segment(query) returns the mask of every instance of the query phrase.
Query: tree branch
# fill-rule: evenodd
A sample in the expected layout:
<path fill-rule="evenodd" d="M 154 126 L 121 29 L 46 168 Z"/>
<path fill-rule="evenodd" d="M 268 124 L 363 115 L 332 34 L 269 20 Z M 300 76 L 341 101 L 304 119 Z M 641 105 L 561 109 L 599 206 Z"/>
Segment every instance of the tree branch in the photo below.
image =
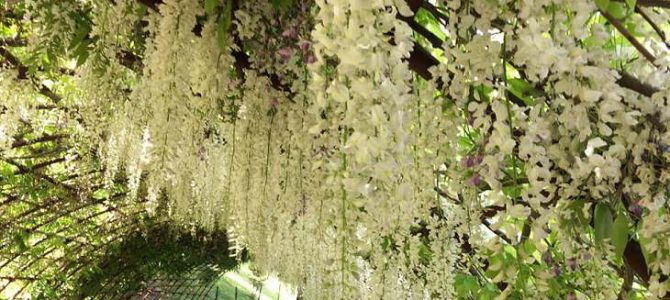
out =
<path fill-rule="evenodd" d="M 4 39 L 0 40 L 0 45 L 5 45 L 11 47 L 23 47 L 27 45 L 27 42 L 23 39 L 17 38 L 19 37 L 13 37 L 15 38 Z"/>
<path fill-rule="evenodd" d="M 624 261 L 635 273 L 644 283 L 648 283 L 650 279 L 650 274 L 640 245 L 640 243 L 632 239 L 627 243 L 624 253 Z"/>
<path fill-rule="evenodd" d="M 39 172 L 36 172 L 11 159 L 5 159 L 6 162 L 18 168 L 20 172 L 16 174 L 31 174 L 39 178 L 44 180 L 57 187 L 61 187 L 71 192 L 76 191 L 73 187 L 58 181 L 47 175 L 43 174 Z"/>
<path fill-rule="evenodd" d="M 660 91 L 660 90 L 648 84 L 642 82 L 638 79 L 634 77 L 626 72 L 620 72 L 621 77 L 615 82 L 620 86 L 627 89 L 637 92 L 645 96 L 650 97 L 655 93 Z"/>
<path fill-rule="evenodd" d="M 28 75 L 28 68 L 19 61 L 13 54 L 3 47 L 2 48 L 0 43 L 0 56 L 4 57 L 6 62 L 18 70 L 18 74 L 17 78 L 22 80 L 26 80 L 30 79 Z M 56 103 L 60 102 L 63 99 L 58 95 L 56 94 L 43 84 L 35 84 L 38 89 L 39 93 L 49 98 Z"/>
<path fill-rule="evenodd" d="M 65 138 L 69 137 L 68 136 L 67 134 L 57 134 L 53 135 L 45 135 L 41 137 L 34 139 L 30 140 L 20 139 L 16 139 L 12 144 L 11 148 L 13 149 L 44 142 L 56 141 Z"/>
<path fill-rule="evenodd" d="M 637 3 L 638 6 L 649 7 L 669 8 L 670 8 L 670 1 L 664 0 L 638 0 Z"/>
<path fill-rule="evenodd" d="M 642 16 L 658 35 L 659 37 L 666 46 L 669 50 L 670 48 L 670 44 L 667 40 L 664 32 L 663 31 L 651 18 L 643 9 L 637 6 L 636 5 L 635 10 L 635 11 Z"/>
<path fill-rule="evenodd" d="M 656 57 L 639 42 L 624 26 L 624 25 L 611 15 L 608 12 L 600 10 L 600 13 L 605 17 L 607 21 L 611 24 L 632 44 L 640 54 L 646 58 L 651 64 L 657 67 L 656 61 Z"/>
<path fill-rule="evenodd" d="M 16 173 L 13 174 L 16 175 L 21 175 L 26 174 L 30 172 L 34 172 L 41 169 L 48 167 L 54 164 L 60 163 L 65 161 L 66 159 L 65 157 L 61 157 L 53 160 L 47 161 L 37 164 L 34 165 L 29 168 L 27 168 L 23 169 Z"/>

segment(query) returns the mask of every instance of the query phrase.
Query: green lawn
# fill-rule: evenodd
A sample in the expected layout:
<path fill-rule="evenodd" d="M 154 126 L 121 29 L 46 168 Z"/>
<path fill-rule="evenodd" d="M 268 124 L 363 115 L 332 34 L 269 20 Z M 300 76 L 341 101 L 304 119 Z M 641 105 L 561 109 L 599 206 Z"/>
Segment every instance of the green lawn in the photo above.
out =
<path fill-rule="evenodd" d="M 231 299 L 244 300 L 296 300 L 296 295 L 286 284 L 282 284 L 278 279 L 272 276 L 265 278 L 260 278 L 254 275 L 252 271 L 249 269 L 247 264 L 243 264 L 240 268 L 226 273 L 218 279 L 208 296 L 209 299 L 217 299 L 217 290 L 218 292 L 218 299 L 223 299 L 227 300 Z M 254 282 L 262 284 L 259 296 L 259 288 Z M 237 288 L 237 298 L 235 298 L 236 290 Z"/>

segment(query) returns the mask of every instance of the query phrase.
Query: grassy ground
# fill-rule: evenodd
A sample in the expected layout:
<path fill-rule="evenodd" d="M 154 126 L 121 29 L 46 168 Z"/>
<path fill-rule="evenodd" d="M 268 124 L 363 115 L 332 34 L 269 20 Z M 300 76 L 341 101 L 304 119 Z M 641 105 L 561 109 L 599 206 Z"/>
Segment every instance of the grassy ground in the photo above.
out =
<path fill-rule="evenodd" d="M 275 277 L 261 278 L 257 277 L 249 270 L 248 265 L 245 264 L 236 270 L 228 272 L 221 276 L 209 293 L 208 299 L 217 299 L 217 291 L 218 293 L 218 299 L 233 300 L 233 299 L 242 300 L 293 300 L 297 298 L 287 285 L 281 283 Z M 235 296 L 237 290 L 237 299 Z"/>

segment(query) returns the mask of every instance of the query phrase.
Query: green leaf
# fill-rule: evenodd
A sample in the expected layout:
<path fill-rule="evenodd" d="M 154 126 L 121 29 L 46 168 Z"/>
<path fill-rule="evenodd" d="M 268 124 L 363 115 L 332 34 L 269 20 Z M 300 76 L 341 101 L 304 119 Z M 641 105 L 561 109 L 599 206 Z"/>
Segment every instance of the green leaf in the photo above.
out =
<path fill-rule="evenodd" d="M 632 10 L 635 8 L 637 0 L 625 0 L 626 3 L 628 7 Z"/>
<path fill-rule="evenodd" d="M 632 290 L 628 292 L 628 299 L 633 300 L 641 300 L 646 299 L 645 294 L 639 291 L 635 290 Z"/>
<path fill-rule="evenodd" d="M 291 7 L 293 3 L 293 0 L 272 0 L 272 4 L 275 9 L 284 10 L 285 10 Z"/>
<path fill-rule="evenodd" d="M 463 137 L 459 137 L 458 142 L 459 146 L 467 152 L 469 152 L 474 146 L 474 145 L 470 139 L 466 136 L 461 136 Z"/>
<path fill-rule="evenodd" d="M 436 17 L 426 9 L 420 7 L 418 11 L 415 14 L 414 18 L 418 23 L 437 36 L 440 40 L 444 41 L 446 39 L 446 35 L 440 27 L 441 25 Z"/>
<path fill-rule="evenodd" d="M 595 238 L 597 242 L 602 242 L 606 238 L 610 237 L 612 229 L 613 221 L 613 217 L 611 212 L 607 205 L 602 203 L 598 203 L 595 208 L 594 220 Z"/>
<path fill-rule="evenodd" d="M 608 9 L 609 3 L 610 5 L 610 0 L 595 0 L 596 6 L 602 11 L 607 11 Z"/>
<path fill-rule="evenodd" d="M 477 298 L 479 300 L 491 300 L 496 298 L 500 292 L 496 286 L 492 283 L 488 282 L 478 293 Z"/>
<path fill-rule="evenodd" d="M 96 190 L 92 195 L 92 198 L 98 200 L 108 198 L 110 194 L 109 193 L 107 190 L 103 189 L 98 189 L 100 190 Z"/>
<path fill-rule="evenodd" d="M 508 89 L 510 92 L 519 98 L 526 104 L 530 106 L 534 106 L 534 101 L 529 97 L 537 93 L 533 87 L 529 83 L 522 79 L 516 78 L 509 78 L 507 82 L 509 86 Z"/>
<path fill-rule="evenodd" d="M 628 220 L 625 215 L 619 215 L 616 219 L 612 227 L 611 237 L 613 245 L 615 249 L 615 253 L 617 258 L 621 258 L 625 249 L 629 237 L 628 228 Z"/>
<path fill-rule="evenodd" d="M 425 243 L 421 243 L 418 253 L 422 263 L 428 264 L 429 263 L 431 259 L 433 254 L 431 250 Z"/>
<path fill-rule="evenodd" d="M 27 233 L 23 231 L 18 231 L 20 232 L 16 232 L 14 236 L 14 240 L 16 244 L 21 251 L 26 251 L 28 248 L 26 241 L 28 239 L 28 235 Z"/>
<path fill-rule="evenodd" d="M 503 194 L 513 199 L 515 199 L 521 197 L 523 190 L 523 186 L 517 185 L 516 186 L 512 184 L 513 185 L 505 186 L 503 188 Z"/>
<path fill-rule="evenodd" d="M 455 289 L 459 297 L 463 298 L 467 298 L 469 296 L 475 295 L 480 288 L 479 284 L 476 277 L 462 273 L 457 273 L 455 277 Z"/>
<path fill-rule="evenodd" d="M 479 85 L 474 88 L 479 98 L 474 98 L 481 102 L 485 102 L 483 101 L 489 102 L 491 98 L 490 96 L 491 94 L 494 90 L 493 88 L 486 85 Z"/>
<path fill-rule="evenodd" d="M 519 267 L 514 286 L 517 291 L 520 291 L 524 289 L 528 283 L 528 279 L 532 277 L 533 275 L 533 270 L 526 265 L 521 264 Z"/>
<path fill-rule="evenodd" d="M 534 90 L 531 84 L 524 80 L 519 78 L 509 78 L 507 82 L 508 82 L 509 85 L 511 90 L 518 92 L 522 94 L 529 94 Z"/>
<path fill-rule="evenodd" d="M 593 207 L 589 206 L 587 209 L 585 199 L 577 198 L 569 201 L 565 208 L 568 212 L 565 216 L 559 217 L 562 221 L 560 226 L 563 233 L 568 232 L 571 234 L 575 234 L 585 232 L 590 232 L 593 228 L 591 224 Z M 553 233 L 559 231 L 552 231 L 549 236 L 554 237 Z"/>
<path fill-rule="evenodd" d="M 227 0 L 224 12 L 220 20 L 219 25 L 217 29 L 217 39 L 219 48 L 222 52 L 226 49 L 227 43 L 227 39 L 228 33 L 230 29 L 232 20 L 232 0 Z"/>
<path fill-rule="evenodd" d="M 390 236 L 386 236 L 382 238 L 382 249 L 385 251 L 389 251 L 391 250 L 395 243 L 393 240 L 394 239 Z"/>
<path fill-rule="evenodd" d="M 14 174 L 14 169 L 15 167 L 11 165 L 0 161 L 0 176 L 1 174 L 0 179 L 6 179 Z"/>
<path fill-rule="evenodd" d="M 205 0 L 204 6 L 206 14 L 211 16 L 213 14 L 219 3 L 219 0 Z"/>
<path fill-rule="evenodd" d="M 651 239 L 645 238 L 644 235 L 640 235 L 639 234 L 638 239 L 641 249 L 641 251 L 646 262 L 648 264 L 656 259 L 656 257 L 655 253 L 649 251 L 650 246 L 648 245 L 651 243 Z M 638 228 L 643 228 L 645 221 L 643 218 L 638 225 Z"/>
<path fill-rule="evenodd" d="M 135 11 L 133 12 L 139 17 L 143 17 L 148 13 L 149 7 L 145 5 L 138 5 Z"/>
<path fill-rule="evenodd" d="M 83 65 L 90 55 L 88 51 L 82 51 L 75 55 L 77 57 L 76 61 L 76 65 L 77 67 Z"/>
<path fill-rule="evenodd" d="M 513 246 L 509 245 L 505 245 L 503 248 L 504 252 L 504 258 L 507 260 L 515 260 L 517 257 L 517 252 L 515 248 Z"/>
<path fill-rule="evenodd" d="M 535 245 L 532 241 L 531 239 L 527 239 L 524 243 L 523 246 L 523 250 L 524 250 L 526 255 L 533 255 L 537 249 Z"/>
<path fill-rule="evenodd" d="M 608 4 L 607 12 L 610 14 L 615 18 L 618 19 L 622 19 L 626 16 L 627 12 L 627 10 L 623 3 L 617 2 L 612 2 Z"/>
<path fill-rule="evenodd" d="M 57 125 L 49 124 L 44 126 L 43 130 L 45 134 L 52 135 L 56 133 L 58 129 Z"/>

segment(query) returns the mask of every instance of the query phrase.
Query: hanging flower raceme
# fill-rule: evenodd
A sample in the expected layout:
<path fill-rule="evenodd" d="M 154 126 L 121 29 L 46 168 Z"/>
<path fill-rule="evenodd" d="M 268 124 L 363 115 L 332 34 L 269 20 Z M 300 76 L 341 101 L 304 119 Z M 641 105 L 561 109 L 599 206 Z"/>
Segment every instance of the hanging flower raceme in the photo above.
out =
<path fill-rule="evenodd" d="M 248 252 L 255 270 L 274 273 L 297 287 L 305 299 L 445 299 L 478 297 L 601 299 L 662 296 L 670 287 L 668 197 L 670 153 L 669 64 L 663 26 L 653 26 L 668 19 L 667 9 L 626 1 L 405 1 L 399 0 L 231 1 L 141 1 L 122 0 L 105 3 L 58 4 L 64 15 L 91 12 L 87 58 L 82 58 L 66 102 L 77 107 L 76 140 L 103 165 L 107 189 L 124 190 L 129 201 L 143 202 L 153 218 L 228 232 L 234 254 L 239 257 Z M 15 73 L 1 70 L 0 95 L 7 99 L 0 108 L 0 149 L 10 149 L 22 121 L 34 118 L 38 97 L 28 104 L 14 93 L 31 86 L 14 84 Z M 38 25 L 31 39 L 72 42 L 70 36 Z M 44 12 L 47 1 L 32 2 L 36 22 L 62 12 Z M 59 31 L 76 32 L 68 20 L 55 22 Z"/>

